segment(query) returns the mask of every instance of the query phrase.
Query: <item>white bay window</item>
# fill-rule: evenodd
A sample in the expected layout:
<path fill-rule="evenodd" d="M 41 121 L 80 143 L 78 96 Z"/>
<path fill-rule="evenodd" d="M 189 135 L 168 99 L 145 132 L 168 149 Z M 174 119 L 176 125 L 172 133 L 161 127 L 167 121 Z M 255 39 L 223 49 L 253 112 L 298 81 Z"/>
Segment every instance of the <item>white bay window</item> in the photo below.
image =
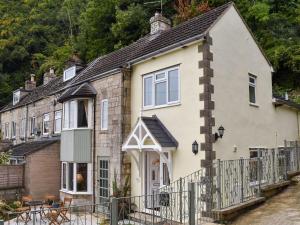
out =
<path fill-rule="evenodd" d="M 164 70 L 151 74 L 143 76 L 143 104 L 144 108 L 147 108 L 163 106 L 179 103 L 179 68 L 171 68 Z"/>
<path fill-rule="evenodd" d="M 90 163 L 82 163 L 66 162 L 62 162 L 61 181 L 61 187 L 62 191 L 73 193 L 91 193 L 92 189 L 92 177 L 91 179 L 92 168 Z"/>
<path fill-rule="evenodd" d="M 63 108 L 64 113 L 63 118 L 63 128 L 65 129 L 86 128 L 90 127 L 91 123 L 92 109 L 92 101 L 88 99 L 75 99 L 77 100 L 72 100 L 64 103 Z"/>

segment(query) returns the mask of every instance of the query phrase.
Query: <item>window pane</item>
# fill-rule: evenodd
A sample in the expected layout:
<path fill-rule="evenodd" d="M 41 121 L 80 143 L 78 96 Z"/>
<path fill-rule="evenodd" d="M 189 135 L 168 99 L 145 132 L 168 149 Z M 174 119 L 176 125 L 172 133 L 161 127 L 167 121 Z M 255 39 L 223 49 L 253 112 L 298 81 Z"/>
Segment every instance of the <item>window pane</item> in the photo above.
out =
<path fill-rule="evenodd" d="M 108 102 L 107 100 L 103 100 L 101 106 L 101 128 L 102 130 L 106 130 L 108 127 Z"/>
<path fill-rule="evenodd" d="M 173 71 L 169 71 L 168 76 L 168 86 L 169 84 L 168 91 L 168 100 L 169 102 L 178 101 L 179 91 L 179 83 L 178 74 L 178 70 L 171 70 Z"/>
<path fill-rule="evenodd" d="M 74 176 L 74 172 L 73 163 L 69 163 L 68 168 L 68 190 L 72 191 L 74 190 L 73 188 Z"/>
<path fill-rule="evenodd" d="M 108 164 L 109 166 L 109 161 L 107 160 L 99 160 L 99 187 L 100 201 L 104 200 L 101 198 L 108 198 L 109 196 L 109 184 L 108 173 L 109 169 Z"/>
<path fill-rule="evenodd" d="M 165 73 L 159 73 L 161 74 L 156 74 L 156 80 L 163 79 L 165 78 Z"/>
<path fill-rule="evenodd" d="M 76 113 L 75 111 L 76 103 L 75 101 L 71 101 L 70 103 L 69 110 L 70 114 L 69 112 L 69 128 L 75 128 L 75 113 Z"/>
<path fill-rule="evenodd" d="M 65 189 L 66 189 L 66 163 L 63 163 L 62 172 L 62 177 L 63 175 L 62 182 L 62 188 Z"/>
<path fill-rule="evenodd" d="M 152 94 L 153 77 L 148 77 L 144 79 L 144 106 L 147 106 L 152 105 L 152 100 L 153 92 Z"/>
<path fill-rule="evenodd" d="M 159 82 L 161 83 L 156 83 L 155 86 L 155 105 L 161 105 L 166 104 L 166 82 Z"/>
<path fill-rule="evenodd" d="M 88 168 L 87 167 L 87 163 L 77 163 L 77 170 L 76 177 L 77 191 L 80 192 L 87 192 L 87 178 L 88 180 L 87 173 Z"/>
<path fill-rule="evenodd" d="M 255 91 L 255 87 L 251 86 L 249 86 L 249 99 L 250 103 L 256 103 Z"/>
<path fill-rule="evenodd" d="M 45 114 L 43 120 L 43 134 L 48 134 L 49 132 L 49 114 Z"/>
<path fill-rule="evenodd" d="M 68 103 L 64 103 L 64 128 L 69 128 L 69 103 L 67 102 Z"/>
<path fill-rule="evenodd" d="M 78 100 L 78 127 L 88 127 L 88 122 L 87 120 L 88 116 L 87 114 L 88 110 L 88 100 Z"/>
<path fill-rule="evenodd" d="M 61 131 L 61 111 L 57 111 L 56 113 L 55 111 L 55 131 L 56 133 Z"/>

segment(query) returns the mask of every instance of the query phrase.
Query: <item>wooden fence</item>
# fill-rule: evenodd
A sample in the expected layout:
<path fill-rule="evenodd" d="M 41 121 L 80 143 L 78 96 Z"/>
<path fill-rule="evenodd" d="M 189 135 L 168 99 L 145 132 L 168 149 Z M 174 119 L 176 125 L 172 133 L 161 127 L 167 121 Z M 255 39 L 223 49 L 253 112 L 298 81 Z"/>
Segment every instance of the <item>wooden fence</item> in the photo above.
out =
<path fill-rule="evenodd" d="M 24 166 L 22 165 L 0 165 L 0 190 L 5 190 L 18 188 L 22 188 L 24 185 Z"/>

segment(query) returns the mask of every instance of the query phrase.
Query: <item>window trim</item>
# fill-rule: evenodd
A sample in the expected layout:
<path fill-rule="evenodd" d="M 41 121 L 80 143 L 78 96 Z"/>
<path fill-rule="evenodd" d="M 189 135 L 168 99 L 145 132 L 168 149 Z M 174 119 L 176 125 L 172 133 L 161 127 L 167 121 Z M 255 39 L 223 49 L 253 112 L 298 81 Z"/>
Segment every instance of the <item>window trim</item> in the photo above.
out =
<path fill-rule="evenodd" d="M 42 129 L 42 134 L 45 135 L 49 135 L 50 132 L 50 113 L 45 113 L 43 114 Z M 45 126 L 44 128 L 45 124 L 45 116 L 48 115 L 49 118 L 48 121 L 46 121 L 47 122 L 49 123 L 48 126 L 48 131 L 46 134 L 44 131 Z"/>
<path fill-rule="evenodd" d="M 250 99 L 250 90 L 249 93 L 249 104 L 255 106 L 257 106 L 257 76 L 254 75 L 249 73 L 248 76 L 248 88 L 251 87 L 255 88 L 254 89 L 254 102 L 251 102 Z M 250 82 L 250 78 L 254 79 L 254 83 Z"/>
<path fill-rule="evenodd" d="M 24 118 L 21 119 L 20 128 L 20 138 L 25 138 L 26 130 L 26 119 Z"/>
<path fill-rule="evenodd" d="M 16 128 L 17 126 L 16 122 L 12 121 L 11 124 L 11 138 L 14 139 L 16 138 Z"/>
<path fill-rule="evenodd" d="M 99 187 L 99 198 L 109 198 L 110 194 L 110 161 L 108 157 L 98 157 L 98 169 L 99 175 L 98 173 L 99 185 L 98 183 Z M 108 177 L 106 178 L 102 178 L 103 179 L 107 179 L 107 185 L 108 183 L 107 188 L 104 187 L 101 189 L 107 189 L 108 193 L 108 196 L 101 196 L 100 191 L 101 188 L 100 183 L 101 177 L 100 179 L 100 169 L 101 171 L 100 165 L 100 161 L 107 161 L 107 165 L 108 165 L 106 170 L 108 171 Z M 103 167 L 102 169 L 104 169 Z"/>
<path fill-rule="evenodd" d="M 4 127 L 5 131 L 4 129 L 5 133 L 5 139 L 9 139 L 9 133 L 10 135 L 9 128 L 9 124 L 7 121 L 4 126 L 6 127 Z"/>
<path fill-rule="evenodd" d="M 91 195 L 92 193 L 92 164 L 90 163 L 84 163 L 87 164 L 87 191 L 85 192 L 78 192 L 77 189 L 76 177 L 77 169 L 77 164 L 80 164 L 76 162 L 62 162 L 62 165 L 66 163 L 66 188 L 63 188 L 63 166 L 62 166 L 61 167 L 61 187 L 60 191 L 65 193 L 74 194 L 83 194 Z M 69 175 L 68 177 L 69 167 L 70 163 L 73 163 L 73 191 L 69 190 Z"/>
<path fill-rule="evenodd" d="M 176 67 L 171 67 L 150 73 L 142 76 L 142 100 L 143 110 L 158 108 L 166 107 L 175 105 L 179 105 L 181 101 L 181 87 L 180 82 L 181 78 L 180 73 L 179 66 L 174 66 Z M 169 72 L 177 69 L 178 73 L 178 100 L 174 101 L 169 101 Z M 155 84 L 160 83 L 162 82 L 166 82 L 166 104 L 159 105 L 155 105 Z M 150 105 L 145 105 L 145 79 L 151 77 L 152 77 L 152 104 Z M 160 79 L 156 79 L 156 75 L 163 73 L 164 73 L 165 77 Z"/>
<path fill-rule="evenodd" d="M 34 116 L 30 117 L 30 136 L 35 136 L 35 134 L 36 130 L 35 132 L 36 126 L 36 118 L 37 117 Z M 34 125 L 33 123 L 34 120 Z"/>
<path fill-rule="evenodd" d="M 108 109 L 109 111 L 109 104 L 108 99 L 104 99 L 100 101 L 102 102 L 101 103 L 100 116 L 101 116 L 100 121 L 101 124 L 100 125 L 101 130 L 104 131 L 108 130 L 109 114 Z M 104 111 L 104 106 L 103 106 L 106 101 L 107 105 L 107 117 L 106 115 L 107 119 L 106 117 L 107 123 L 105 128 L 104 126 L 104 121 L 103 123 L 104 115 L 103 117 Z"/>
<path fill-rule="evenodd" d="M 64 70 L 63 75 L 63 80 L 64 82 L 69 80 L 75 77 L 76 75 L 76 66 L 72 66 L 72 67 L 67 68 L 69 69 Z M 66 78 L 66 73 L 69 72 L 71 72 L 69 71 L 73 72 L 71 76 L 68 78 Z"/>
<path fill-rule="evenodd" d="M 61 133 L 62 127 L 62 120 L 63 114 L 62 110 L 58 110 L 54 112 L 54 133 L 57 134 Z M 56 123 L 57 120 L 59 120 L 57 117 L 57 113 L 60 113 L 60 130 L 57 130 Z"/>

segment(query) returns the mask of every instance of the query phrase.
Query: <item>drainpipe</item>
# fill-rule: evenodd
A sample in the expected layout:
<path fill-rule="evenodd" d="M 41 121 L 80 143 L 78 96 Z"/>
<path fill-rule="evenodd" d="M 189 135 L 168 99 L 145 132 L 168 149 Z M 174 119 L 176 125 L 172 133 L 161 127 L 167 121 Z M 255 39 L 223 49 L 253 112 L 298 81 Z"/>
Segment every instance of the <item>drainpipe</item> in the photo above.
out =
<path fill-rule="evenodd" d="M 93 204 L 96 204 L 95 189 L 95 183 L 96 185 L 95 179 L 96 181 L 95 172 L 96 168 L 95 164 L 96 160 L 95 161 L 96 153 L 96 97 L 94 97 L 93 102 L 94 103 L 93 112 L 94 116 L 93 114 L 93 151 L 92 156 L 93 162 Z M 95 208 L 94 209 L 95 211 Z"/>

